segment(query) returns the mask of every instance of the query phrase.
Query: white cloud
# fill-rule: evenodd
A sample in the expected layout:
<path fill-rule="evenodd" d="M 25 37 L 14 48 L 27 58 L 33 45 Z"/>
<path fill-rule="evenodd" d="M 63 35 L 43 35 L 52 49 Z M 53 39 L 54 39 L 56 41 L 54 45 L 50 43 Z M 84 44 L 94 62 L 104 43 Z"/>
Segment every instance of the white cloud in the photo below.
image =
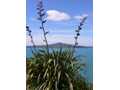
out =
<path fill-rule="evenodd" d="M 47 13 L 48 17 L 47 15 L 47 20 L 56 21 L 65 21 L 70 19 L 71 18 L 70 15 L 66 14 L 68 13 L 58 11 L 56 10 L 48 10 Z"/>
<path fill-rule="evenodd" d="M 79 16 L 81 15 L 74 16 L 73 18 L 79 20 L 83 19 L 84 18 L 89 16 L 86 14 L 82 14 L 84 15 Z"/>

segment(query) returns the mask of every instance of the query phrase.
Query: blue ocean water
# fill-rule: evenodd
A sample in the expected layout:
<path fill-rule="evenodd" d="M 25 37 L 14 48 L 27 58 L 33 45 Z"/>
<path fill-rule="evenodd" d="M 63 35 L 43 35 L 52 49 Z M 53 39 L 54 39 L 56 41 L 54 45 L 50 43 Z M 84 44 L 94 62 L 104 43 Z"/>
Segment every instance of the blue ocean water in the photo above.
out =
<path fill-rule="evenodd" d="M 76 54 L 83 56 L 84 56 L 83 60 L 84 58 L 86 62 L 85 61 L 86 65 L 86 70 L 85 74 L 87 79 L 89 82 L 93 82 L 93 48 L 91 47 L 89 48 L 80 48 L 76 49 Z"/>
<path fill-rule="evenodd" d="M 84 59 L 86 64 L 85 73 L 84 71 L 86 79 L 90 82 L 93 82 L 93 48 L 91 47 L 84 47 L 82 48 L 77 48 L 76 51 L 76 55 L 80 55 L 81 59 Z M 31 57 L 32 55 L 31 49 L 28 47 L 26 49 L 26 55 L 27 57 Z"/>

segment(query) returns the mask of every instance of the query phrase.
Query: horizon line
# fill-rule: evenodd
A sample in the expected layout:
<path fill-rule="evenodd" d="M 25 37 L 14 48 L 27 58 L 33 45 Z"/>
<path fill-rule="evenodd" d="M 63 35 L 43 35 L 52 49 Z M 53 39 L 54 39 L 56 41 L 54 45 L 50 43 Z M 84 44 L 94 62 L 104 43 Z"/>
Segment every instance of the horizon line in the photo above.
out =
<path fill-rule="evenodd" d="M 51 43 L 47 45 L 61 44 L 72 45 L 73 45 L 75 44 L 65 43 L 59 42 L 57 43 Z M 93 45 L 78 45 L 78 47 L 93 47 Z M 38 46 L 45 46 L 45 44 L 38 44 L 40 45 L 35 45 Z M 30 47 L 28 46 L 34 46 L 32 45 L 26 45 L 26 46 Z"/>

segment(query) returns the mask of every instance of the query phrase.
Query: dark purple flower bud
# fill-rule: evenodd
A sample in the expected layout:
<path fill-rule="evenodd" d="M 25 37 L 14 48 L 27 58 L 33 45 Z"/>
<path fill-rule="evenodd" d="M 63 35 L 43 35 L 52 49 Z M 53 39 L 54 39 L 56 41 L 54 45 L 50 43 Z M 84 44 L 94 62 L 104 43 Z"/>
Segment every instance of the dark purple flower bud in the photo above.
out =
<path fill-rule="evenodd" d="M 50 32 L 45 32 L 45 36 L 46 35 Z"/>
<path fill-rule="evenodd" d="M 47 20 L 43 20 L 45 21 L 42 21 L 42 23 L 46 23 Z"/>
<path fill-rule="evenodd" d="M 43 27 L 40 27 L 40 29 L 43 29 Z"/>
<path fill-rule="evenodd" d="M 81 30 L 82 29 L 79 25 L 78 28 L 78 30 Z"/>
<path fill-rule="evenodd" d="M 80 33 L 77 33 L 77 36 L 80 36 Z"/>
<path fill-rule="evenodd" d="M 31 33 L 33 31 L 29 30 L 28 32 Z"/>
<path fill-rule="evenodd" d="M 80 23 L 80 26 L 84 25 L 82 24 L 84 23 Z"/>
<path fill-rule="evenodd" d="M 26 29 L 29 29 L 29 26 L 26 26 Z"/>
<path fill-rule="evenodd" d="M 40 9 L 40 12 L 43 12 L 44 10 L 45 9 Z"/>
<path fill-rule="evenodd" d="M 37 7 L 36 9 L 39 10 L 41 8 Z"/>
<path fill-rule="evenodd" d="M 45 13 L 41 14 L 40 12 L 40 17 L 42 17 L 46 14 Z"/>
<path fill-rule="evenodd" d="M 30 34 L 31 32 L 31 30 L 29 30 L 29 26 L 26 26 L 26 32 L 27 30 Z"/>

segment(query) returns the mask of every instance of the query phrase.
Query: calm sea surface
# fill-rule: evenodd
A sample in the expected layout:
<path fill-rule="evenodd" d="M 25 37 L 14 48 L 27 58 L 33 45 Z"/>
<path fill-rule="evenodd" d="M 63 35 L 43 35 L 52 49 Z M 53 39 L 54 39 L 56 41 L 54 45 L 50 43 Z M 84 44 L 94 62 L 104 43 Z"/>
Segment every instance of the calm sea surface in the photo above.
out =
<path fill-rule="evenodd" d="M 91 47 L 89 48 L 77 48 L 76 51 L 76 55 L 80 55 L 80 58 L 86 62 L 86 70 L 85 68 L 86 71 L 84 73 L 85 76 L 89 82 L 92 82 L 93 80 L 93 48 Z M 26 55 L 27 57 L 31 57 L 32 55 L 31 49 L 28 47 L 26 49 Z"/>

